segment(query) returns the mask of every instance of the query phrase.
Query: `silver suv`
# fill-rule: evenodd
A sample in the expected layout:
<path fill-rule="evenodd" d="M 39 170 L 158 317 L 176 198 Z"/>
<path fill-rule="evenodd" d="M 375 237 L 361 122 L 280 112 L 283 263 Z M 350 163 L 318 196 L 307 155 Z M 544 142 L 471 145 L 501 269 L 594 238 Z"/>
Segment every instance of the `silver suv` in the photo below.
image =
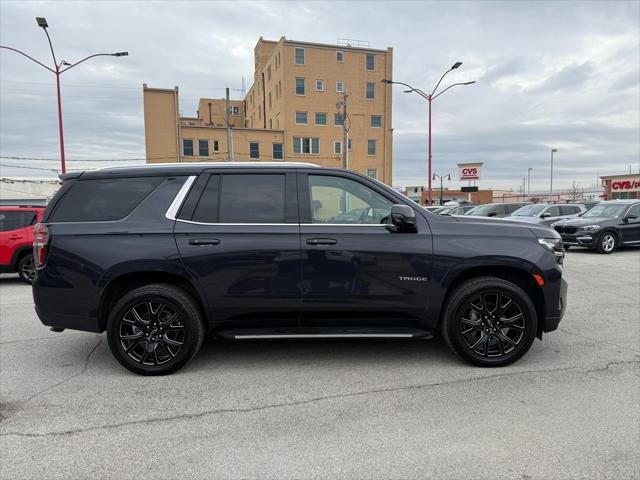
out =
<path fill-rule="evenodd" d="M 583 204 L 553 204 L 542 203 L 523 206 L 512 213 L 508 219 L 515 220 L 544 225 L 550 225 L 555 222 L 562 219 L 579 216 L 588 209 Z"/>

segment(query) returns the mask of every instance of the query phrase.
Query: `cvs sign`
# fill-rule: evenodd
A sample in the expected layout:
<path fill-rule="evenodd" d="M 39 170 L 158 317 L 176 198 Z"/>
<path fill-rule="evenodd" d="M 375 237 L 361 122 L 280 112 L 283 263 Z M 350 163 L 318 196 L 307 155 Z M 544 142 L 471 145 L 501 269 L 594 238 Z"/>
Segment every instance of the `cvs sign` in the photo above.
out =
<path fill-rule="evenodd" d="M 459 180 L 479 180 L 481 177 L 481 168 L 484 163 L 466 163 L 464 164 L 458 164 L 459 170 Z"/>

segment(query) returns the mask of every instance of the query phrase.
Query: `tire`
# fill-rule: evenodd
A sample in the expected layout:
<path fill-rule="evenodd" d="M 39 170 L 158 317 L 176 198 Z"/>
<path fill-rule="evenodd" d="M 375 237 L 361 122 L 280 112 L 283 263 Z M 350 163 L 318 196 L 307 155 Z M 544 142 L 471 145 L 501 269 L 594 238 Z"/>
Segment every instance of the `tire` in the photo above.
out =
<path fill-rule="evenodd" d="M 107 338 L 112 353 L 121 365 L 136 374 L 150 376 L 171 374 L 186 365 L 196 354 L 202 345 L 205 334 L 202 315 L 196 301 L 183 290 L 167 284 L 152 284 L 134 289 L 122 297 L 111 310 L 107 325 Z"/>
<path fill-rule="evenodd" d="M 17 271 L 19 275 L 20 279 L 29 284 L 33 283 L 35 272 L 35 267 L 32 254 L 28 254 L 23 257 L 19 260 L 17 267 Z"/>
<path fill-rule="evenodd" d="M 615 232 L 611 231 L 604 231 L 599 235 L 597 240 L 596 251 L 603 254 L 609 254 L 616 250 L 619 244 L 617 236 Z"/>
<path fill-rule="evenodd" d="M 482 367 L 500 367 L 510 365 L 526 354 L 535 339 L 538 321 L 536 311 L 531 299 L 520 287 L 513 283 L 496 277 L 477 277 L 464 282 L 455 288 L 449 297 L 442 318 L 441 331 L 446 343 L 452 351 L 471 364 Z"/>

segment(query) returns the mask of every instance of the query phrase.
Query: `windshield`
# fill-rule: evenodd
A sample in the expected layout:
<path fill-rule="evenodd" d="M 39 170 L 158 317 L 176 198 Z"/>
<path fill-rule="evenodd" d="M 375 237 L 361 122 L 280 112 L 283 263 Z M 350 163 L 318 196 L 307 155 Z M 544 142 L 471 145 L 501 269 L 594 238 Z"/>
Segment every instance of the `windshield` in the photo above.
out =
<path fill-rule="evenodd" d="M 620 204 L 598 204 L 583 214 L 582 218 L 589 217 L 619 217 L 625 209 L 626 205 Z"/>
<path fill-rule="evenodd" d="M 489 204 L 485 205 L 483 205 L 472 208 L 472 209 L 465 213 L 465 215 L 485 215 L 495 210 L 495 205 Z"/>
<path fill-rule="evenodd" d="M 512 213 L 512 216 L 527 216 L 532 217 L 537 216 L 548 206 L 543 204 L 537 204 L 532 205 L 527 205 L 519 209 Z"/>

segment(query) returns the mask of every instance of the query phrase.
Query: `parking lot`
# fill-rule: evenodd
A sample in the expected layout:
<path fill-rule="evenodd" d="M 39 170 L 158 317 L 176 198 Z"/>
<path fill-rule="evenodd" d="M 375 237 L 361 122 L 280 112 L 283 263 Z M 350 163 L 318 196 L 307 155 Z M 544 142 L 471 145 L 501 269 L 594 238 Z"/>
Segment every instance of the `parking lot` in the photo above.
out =
<path fill-rule="evenodd" d="M 34 312 L 30 288 L 11 275 L 0 278 L 0 478 L 138 478 L 145 475 L 156 478 L 547 478 L 638 478 L 640 467 L 640 249 L 624 249 L 607 256 L 576 248 L 566 253 L 565 276 L 569 283 L 569 307 L 560 329 L 535 342 L 529 353 L 515 365 L 500 369 L 480 369 L 466 365 L 452 355 L 441 341 L 347 340 L 226 342 L 210 340 L 190 365 L 171 377 L 140 378 L 124 370 L 111 356 L 104 335 L 68 331 L 54 334 L 41 325 Z"/>

